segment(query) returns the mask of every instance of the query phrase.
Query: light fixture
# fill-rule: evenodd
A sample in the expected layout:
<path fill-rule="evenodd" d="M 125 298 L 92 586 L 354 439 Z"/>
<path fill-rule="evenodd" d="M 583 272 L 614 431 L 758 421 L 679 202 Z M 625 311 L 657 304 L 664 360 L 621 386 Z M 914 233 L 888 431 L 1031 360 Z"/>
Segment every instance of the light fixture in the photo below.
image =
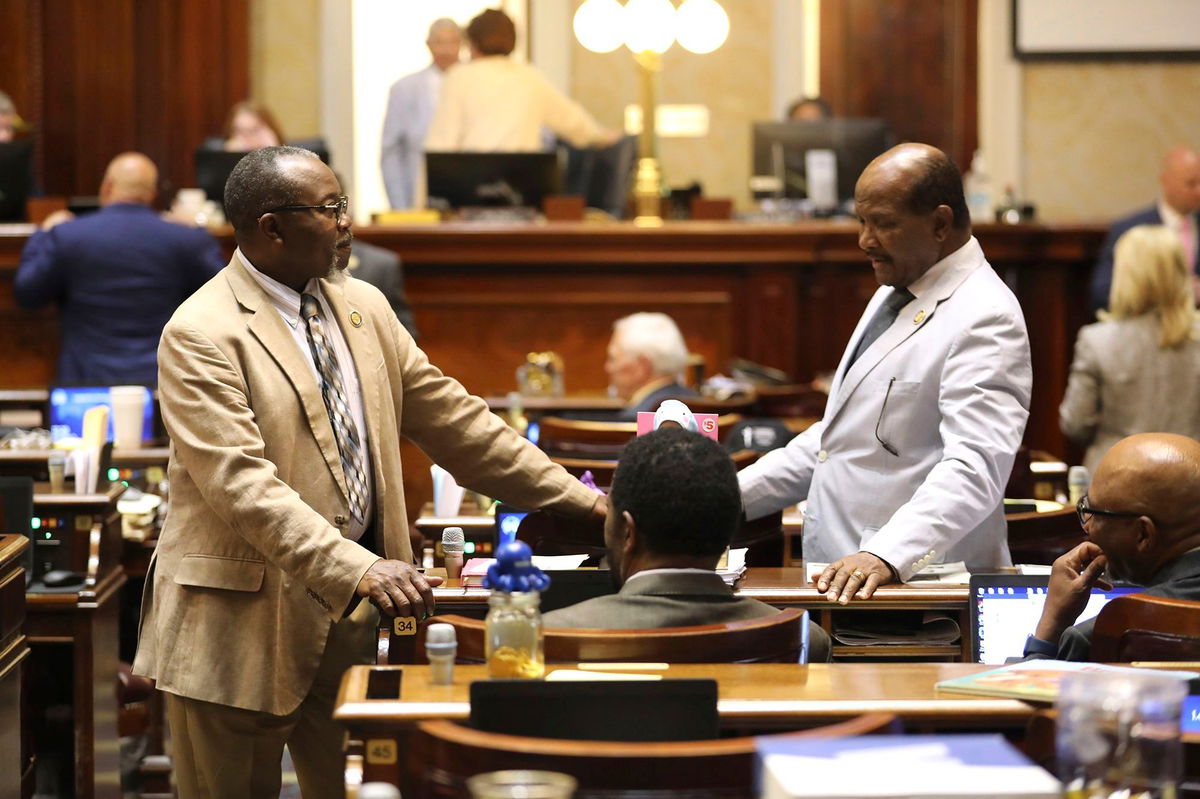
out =
<path fill-rule="evenodd" d="M 661 71 L 661 57 L 677 40 L 684 49 L 696 54 L 706 54 L 720 47 L 728 36 L 730 25 L 728 15 L 716 0 L 684 0 L 677 10 L 670 0 L 628 0 L 623 7 L 615 0 L 585 0 L 573 17 L 573 29 L 577 39 L 586 49 L 599 53 L 611 52 L 623 43 L 634 55 L 641 78 L 642 131 L 639 136 L 638 161 L 634 191 L 637 210 L 636 224 L 647 226 L 661 225 L 662 177 L 657 157 L 656 112 L 656 73 Z"/>

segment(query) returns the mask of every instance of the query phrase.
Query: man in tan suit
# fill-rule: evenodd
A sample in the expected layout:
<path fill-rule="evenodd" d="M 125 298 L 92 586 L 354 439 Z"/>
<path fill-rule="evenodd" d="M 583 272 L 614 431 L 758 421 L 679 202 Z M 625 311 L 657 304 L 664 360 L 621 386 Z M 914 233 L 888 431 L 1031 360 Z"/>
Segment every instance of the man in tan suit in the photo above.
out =
<path fill-rule="evenodd" d="M 372 662 L 378 614 L 418 617 L 433 611 L 432 584 L 411 566 L 398 443 L 405 434 L 466 485 L 527 508 L 547 507 L 573 514 L 604 513 L 604 503 L 490 413 L 485 404 L 427 362 L 377 289 L 343 275 L 352 239 L 346 202 L 334 174 L 310 152 L 281 146 L 247 154 L 230 176 L 224 200 L 239 248 L 229 265 L 182 305 L 165 328 L 159 350 L 161 407 L 171 441 L 172 506 L 147 578 L 135 672 L 153 678 L 167 695 L 180 797 L 278 797 L 282 749 L 288 744 L 305 799 L 342 796 L 341 733 L 330 717 L 338 680 L 348 664 Z"/>

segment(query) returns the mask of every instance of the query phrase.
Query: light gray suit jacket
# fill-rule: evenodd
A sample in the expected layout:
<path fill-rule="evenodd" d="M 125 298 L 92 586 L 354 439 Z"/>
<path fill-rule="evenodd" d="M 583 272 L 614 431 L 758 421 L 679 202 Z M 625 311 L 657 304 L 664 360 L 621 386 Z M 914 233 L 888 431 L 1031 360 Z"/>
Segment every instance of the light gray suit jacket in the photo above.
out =
<path fill-rule="evenodd" d="M 618 593 L 593 598 L 569 607 L 545 613 L 543 622 L 546 627 L 605 629 L 648 629 L 730 623 L 771 616 L 778 613 L 779 609 L 752 598 L 736 597 L 716 572 L 673 571 L 642 576 L 627 581 Z M 809 662 L 829 661 L 830 643 L 829 634 L 809 620 Z"/>
<path fill-rule="evenodd" d="M 902 308 L 896 321 L 847 368 L 847 362 L 872 317 L 892 289 L 881 287 L 866 308 L 841 360 L 823 420 L 738 474 L 747 518 L 757 518 L 808 497 L 802 545 L 806 561 L 831 561 L 864 549 L 892 564 L 903 581 L 930 562 L 965 561 L 970 568 L 992 568 L 1011 564 L 1001 497 L 1028 418 L 1032 376 L 1027 332 L 1020 305 L 988 263 L 974 237 L 908 287 L 916 297 Z"/>
<path fill-rule="evenodd" d="M 1092 472 L 1105 453 L 1119 440 L 1129 435 L 1145 432 L 1167 432 L 1200 439 L 1200 320 L 1194 326 L 1193 339 L 1171 349 L 1159 348 L 1159 325 L 1153 313 L 1139 317 L 1095 323 L 1080 328 L 1066 392 L 1060 408 L 1060 428 L 1070 439 L 1087 448 L 1083 463 Z"/>
<path fill-rule="evenodd" d="M 390 89 L 381 142 L 381 171 L 390 206 L 396 209 L 414 208 L 417 191 L 417 181 L 423 173 L 424 140 L 435 110 L 440 92 L 440 71 L 432 64 L 426 68 L 397 80 Z"/>

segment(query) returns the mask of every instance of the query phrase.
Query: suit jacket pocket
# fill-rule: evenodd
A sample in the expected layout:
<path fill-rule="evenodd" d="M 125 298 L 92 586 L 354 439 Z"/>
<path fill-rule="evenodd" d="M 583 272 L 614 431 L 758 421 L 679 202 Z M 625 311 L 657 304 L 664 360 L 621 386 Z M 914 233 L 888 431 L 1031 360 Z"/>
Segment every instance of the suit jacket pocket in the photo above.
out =
<path fill-rule="evenodd" d="M 175 582 L 180 585 L 250 592 L 255 592 L 261 589 L 265 572 L 264 561 L 196 554 L 184 556 L 175 575 Z"/>

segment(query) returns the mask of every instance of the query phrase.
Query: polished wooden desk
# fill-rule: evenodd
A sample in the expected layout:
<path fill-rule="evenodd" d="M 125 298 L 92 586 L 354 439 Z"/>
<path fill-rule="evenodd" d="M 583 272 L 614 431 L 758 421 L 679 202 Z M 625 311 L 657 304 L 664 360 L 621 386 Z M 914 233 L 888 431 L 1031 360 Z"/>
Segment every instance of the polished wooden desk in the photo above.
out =
<path fill-rule="evenodd" d="M 908 729 L 918 731 L 969 730 L 1023 730 L 1036 707 L 1017 700 L 981 698 L 937 692 L 935 682 L 992 668 L 976 664 L 821 664 L 805 666 L 782 664 L 677 664 L 656 673 L 668 678 L 713 678 L 718 682 L 718 708 L 723 729 L 741 733 L 799 729 L 844 720 L 868 712 L 895 713 Z M 362 768 L 362 782 L 374 780 L 402 784 L 407 740 L 416 722 L 429 719 L 466 719 L 469 715 L 469 683 L 487 678 L 485 666 L 456 666 L 454 685 L 432 686 L 428 666 L 354 667 L 344 674 L 333 716 L 348 728 L 352 751 L 364 751 L 361 762 L 348 762 L 348 772 Z M 640 668 L 631 664 L 627 671 L 646 673 L 645 664 Z"/>
<path fill-rule="evenodd" d="M 30 540 L 24 535 L 0 534 L 0 799 L 17 799 L 32 792 L 32 767 L 28 717 L 25 708 L 23 673 L 30 651 L 24 628 L 26 615 L 24 591 L 26 574 L 24 566 Z"/>
<path fill-rule="evenodd" d="M 34 511 L 40 519 L 65 519 L 55 530 L 66 530 L 61 543 L 46 555 L 36 554 L 35 573 L 44 573 L 44 557 L 54 567 L 84 572 L 85 582 L 81 589 L 65 592 L 27 593 L 27 635 L 32 649 L 31 696 L 35 753 L 39 761 L 39 780 L 57 781 L 59 795 L 81 797 L 120 797 L 116 689 L 118 666 L 120 592 L 127 580 L 120 564 L 121 547 L 120 524 L 115 509 L 116 500 L 125 487 L 115 483 L 103 493 L 84 495 L 48 493 L 46 485 L 35 486 Z"/>
<path fill-rule="evenodd" d="M 810 584 L 804 584 L 804 569 L 799 567 L 781 568 L 749 568 L 736 589 L 737 595 L 753 598 L 780 608 L 796 607 L 809 610 L 811 618 L 832 634 L 834 620 L 848 621 L 857 613 L 877 618 L 892 611 L 942 611 L 958 623 L 961 635 L 957 643 L 943 645 L 914 643 L 867 646 L 834 645 L 834 658 L 934 658 L 970 662 L 969 609 L 969 587 L 965 585 L 941 584 L 910 584 L 881 587 L 870 599 L 854 601 L 845 606 L 830 602 Z M 433 590 L 439 611 L 482 618 L 486 614 L 489 591 L 475 581 L 450 580 Z M 444 574 L 443 570 L 432 570 L 432 574 Z"/>

